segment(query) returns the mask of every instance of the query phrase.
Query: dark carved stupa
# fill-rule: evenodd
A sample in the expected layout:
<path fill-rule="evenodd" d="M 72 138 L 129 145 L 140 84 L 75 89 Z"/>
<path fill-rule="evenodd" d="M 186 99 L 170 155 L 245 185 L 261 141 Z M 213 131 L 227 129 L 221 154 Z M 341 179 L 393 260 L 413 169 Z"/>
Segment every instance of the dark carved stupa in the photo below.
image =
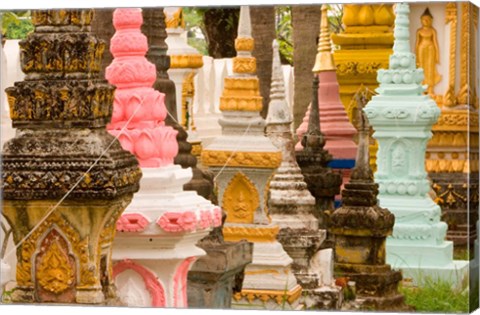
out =
<path fill-rule="evenodd" d="M 324 149 L 325 143 L 324 136 L 320 129 L 320 122 L 318 106 L 318 93 L 313 93 L 312 108 L 310 112 L 308 128 L 302 139 L 303 150 L 296 152 L 296 160 L 302 171 L 306 183 L 311 194 L 315 197 L 316 203 L 316 211 L 315 215 L 319 221 L 321 229 L 326 227 L 326 220 L 324 211 L 334 209 L 334 196 L 340 193 L 340 187 L 342 183 L 342 176 L 326 166 L 332 160 L 332 156 Z M 314 77 L 314 91 L 318 91 L 319 81 L 318 76 Z"/>
<path fill-rule="evenodd" d="M 393 214 L 387 209 L 379 207 L 377 199 L 379 185 L 374 182 L 373 174 L 369 164 L 369 124 L 359 101 L 359 115 L 360 119 L 358 148 L 355 166 L 350 177 L 350 181 L 342 192 L 342 207 L 336 209 L 329 218 L 329 232 L 335 236 L 335 275 L 345 277 L 355 282 L 356 292 L 356 302 L 363 309 L 388 310 L 404 310 L 408 309 L 404 303 L 404 297 L 398 291 L 398 285 L 402 278 L 401 272 L 392 270 L 385 262 L 386 253 L 385 249 L 386 239 L 392 232 L 395 219 Z"/>
<path fill-rule="evenodd" d="M 166 120 L 166 124 L 178 131 L 177 138 L 179 146 L 179 152 L 175 158 L 174 163 L 182 166 L 182 168 L 192 168 L 193 176 L 190 182 L 184 185 L 184 190 L 195 190 L 198 194 L 215 203 L 215 198 L 213 192 L 213 174 L 209 172 L 197 168 L 197 158 L 191 153 L 192 149 L 192 145 L 187 140 L 188 135 L 184 128 L 178 122 L 178 115 L 176 111 L 176 104 L 175 83 L 169 77 L 167 72 L 170 67 L 170 56 L 167 54 L 168 46 L 165 41 L 167 34 L 165 24 L 165 16 L 163 8 L 142 8 L 143 13 L 144 23 L 142 27 L 142 32 L 147 36 L 149 48 L 147 55 L 147 59 L 151 62 L 156 65 L 157 73 L 157 79 L 153 87 L 166 95 L 165 102 L 168 112 Z"/>
<path fill-rule="evenodd" d="M 134 156 L 122 149 L 119 142 L 106 131 L 105 126 L 111 120 L 114 87 L 99 78 L 100 64 L 105 44 L 90 33 L 90 25 L 93 15 L 92 9 L 76 10 L 55 10 L 33 11 L 32 20 L 36 30 L 20 43 L 20 53 L 22 70 L 26 75 L 25 79 L 6 89 L 13 125 L 17 130 L 16 136 L 5 144 L 2 154 L 2 180 L 3 214 L 12 228 L 17 252 L 16 280 L 17 287 L 12 296 L 13 302 L 70 303 L 103 304 L 115 299 L 115 290 L 112 282 L 111 263 L 111 244 L 114 237 L 117 219 L 130 202 L 141 177 L 141 172 Z"/>

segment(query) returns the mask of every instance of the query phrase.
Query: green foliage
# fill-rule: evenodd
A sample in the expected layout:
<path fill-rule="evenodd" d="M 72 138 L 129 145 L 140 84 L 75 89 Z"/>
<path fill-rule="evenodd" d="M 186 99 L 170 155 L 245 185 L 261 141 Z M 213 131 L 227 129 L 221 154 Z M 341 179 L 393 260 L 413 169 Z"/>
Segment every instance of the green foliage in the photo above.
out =
<path fill-rule="evenodd" d="M 277 40 L 279 43 L 279 50 L 281 57 L 282 63 L 287 63 L 291 65 L 293 64 L 293 45 L 292 32 L 293 34 L 292 25 L 292 15 L 291 6 L 278 6 L 275 8 L 276 22 L 276 30 Z"/>
<path fill-rule="evenodd" d="M 196 49 L 203 55 L 208 55 L 208 50 L 207 43 L 205 39 L 205 27 L 203 21 L 203 16 L 205 9 L 201 8 L 189 7 L 183 7 L 183 14 L 187 32 L 187 38 L 188 44 Z"/>
<path fill-rule="evenodd" d="M 328 10 L 328 20 L 331 34 L 332 33 L 339 33 L 343 31 L 344 31 L 343 24 L 342 25 L 343 12 L 343 8 L 341 4 L 327 4 Z"/>
<path fill-rule="evenodd" d="M 15 12 L 9 11 L 7 12 L 0 12 L 1 23 L 2 29 L 2 35 L 7 39 L 24 39 L 28 34 L 34 30 L 34 27 L 31 21 L 30 16 L 30 11 L 17 11 Z"/>
<path fill-rule="evenodd" d="M 406 304 L 413 306 L 417 312 L 453 313 L 468 313 L 469 309 L 469 291 L 467 290 L 461 291 L 453 289 L 450 283 L 443 281 L 433 281 L 426 279 L 422 288 L 410 287 L 401 287 L 400 292 L 405 295 Z"/>

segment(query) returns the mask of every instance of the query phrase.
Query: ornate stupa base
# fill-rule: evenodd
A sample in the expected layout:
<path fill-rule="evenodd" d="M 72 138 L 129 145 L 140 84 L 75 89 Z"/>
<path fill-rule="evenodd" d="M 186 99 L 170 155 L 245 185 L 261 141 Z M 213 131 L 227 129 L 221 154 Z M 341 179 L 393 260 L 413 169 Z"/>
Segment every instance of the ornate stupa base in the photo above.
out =
<path fill-rule="evenodd" d="M 427 278 L 431 280 L 439 279 L 450 282 L 454 286 L 459 286 L 468 275 L 468 261 L 453 261 L 453 242 L 444 240 L 447 229 L 447 225 L 439 220 L 440 207 L 433 202 L 429 197 L 421 198 L 400 199 L 386 196 L 379 201 L 381 206 L 387 208 L 395 208 L 396 221 L 392 237 L 387 238 L 387 261 L 393 268 L 402 270 L 404 279 L 409 279 L 416 285 L 422 285 Z M 402 220 L 402 218 L 412 216 L 413 213 L 427 218 L 434 217 L 438 218 L 436 222 L 408 221 Z"/>
<path fill-rule="evenodd" d="M 302 289 L 300 285 L 296 285 L 295 287 L 289 290 L 265 290 L 245 289 L 234 295 L 232 303 L 232 309 L 255 309 L 278 310 L 276 311 L 285 310 L 304 310 L 304 305 L 299 303 L 302 292 Z"/>
<path fill-rule="evenodd" d="M 114 245 L 113 259 L 116 263 L 113 270 L 119 294 L 123 302 L 130 306 L 163 307 L 187 307 L 187 297 L 186 284 L 188 272 L 198 257 L 205 255 L 205 251 L 196 246 L 197 242 L 208 234 L 213 226 L 221 225 L 221 210 L 210 202 L 199 195 L 194 191 L 183 191 L 183 185 L 191 179 L 192 174 L 191 169 L 183 169 L 178 165 L 172 165 L 157 169 L 143 169 L 143 176 L 140 190 L 133 200 L 130 206 L 122 216 L 117 224 L 117 234 Z"/>
<path fill-rule="evenodd" d="M 188 306 L 192 308 L 211 308 L 220 309 L 231 308 L 232 297 L 234 293 L 234 287 L 241 286 L 238 282 L 242 279 L 242 275 L 246 265 L 252 261 L 253 244 L 245 241 L 235 242 L 230 242 L 209 244 L 208 242 L 202 242 L 198 245 L 207 252 L 207 255 L 199 258 L 188 274 Z"/>

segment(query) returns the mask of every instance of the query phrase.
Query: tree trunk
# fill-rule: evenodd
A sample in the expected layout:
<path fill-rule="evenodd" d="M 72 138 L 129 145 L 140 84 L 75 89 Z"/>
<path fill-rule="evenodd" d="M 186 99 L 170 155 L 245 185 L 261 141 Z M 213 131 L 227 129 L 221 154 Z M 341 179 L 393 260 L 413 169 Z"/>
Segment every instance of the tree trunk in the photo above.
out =
<path fill-rule="evenodd" d="M 113 25 L 113 11 L 116 9 L 94 9 L 94 17 L 92 21 L 91 27 L 91 31 L 97 35 L 101 39 L 105 41 L 106 47 L 102 59 L 100 75 L 100 78 L 105 78 L 105 71 L 106 67 L 110 65 L 113 59 L 113 57 L 110 51 L 110 41 L 113 36 L 115 32 Z"/>
<path fill-rule="evenodd" d="M 256 57 L 257 67 L 257 73 L 260 83 L 260 93 L 263 98 L 263 107 L 261 113 L 262 117 L 265 118 L 268 112 L 268 108 L 270 92 L 272 65 L 272 41 L 276 38 L 275 21 L 275 8 L 272 4 L 271 6 L 251 6 L 250 9 L 252 29 L 252 36 L 255 41 L 255 47 L 253 52 L 253 56 Z"/>
<path fill-rule="evenodd" d="M 294 127 L 296 130 L 301 123 L 311 99 L 311 94 L 313 74 L 312 69 L 314 65 L 317 49 L 317 38 L 319 33 L 321 13 L 321 5 L 310 6 L 296 5 L 292 7 L 292 16 L 293 38 L 294 51 L 293 55 L 294 73 L 295 82 L 294 87 L 294 106 L 293 110 L 294 120 Z"/>
<path fill-rule="evenodd" d="M 205 27 L 208 50 L 209 55 L 214 58 L 231 58 L 236 56 L 235 46 L 234 43 L 237 36 L 237 32 L 240 9 L 232 7 L 227 9 L 206 9 L 204 13 L 203 19 Z"/>

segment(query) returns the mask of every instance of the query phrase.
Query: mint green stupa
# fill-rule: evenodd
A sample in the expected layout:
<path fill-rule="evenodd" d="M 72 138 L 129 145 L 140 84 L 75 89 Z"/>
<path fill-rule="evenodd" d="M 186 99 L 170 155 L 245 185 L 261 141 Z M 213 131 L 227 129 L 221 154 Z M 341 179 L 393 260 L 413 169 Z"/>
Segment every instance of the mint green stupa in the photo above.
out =
<path fill-rule="evenodd" d="M 381 207 L 389 209 L 395 216 L 395 223 L 393 233 L 387 240 L 387 261 L 392 267 L 402 269 L 404 278 L 410 278 L 420 286 L 426 277 L 439 278 L 458 285 L 467 274 L 468 261 L 453 261 L 453 243 L 445 240 L 448 225 L 440 220 L 442 209 L 429 197 L 430 185 L 425 168 L 425 155 L 427 142 L 432 137 L 431 128 L 436 122 L 441 112 L 434 100 L 423 94 L 426 88 L 421 85 L 424 78 L 423 69 L 416 69 L 416 56 L 411 52 L 409 38 L 409 5 L 405 3 L 396 4 L 396 16 L 394 33 L 395 39 L 392 55 L 389 60 L 389 69 L 378 71 L 377 79 L 380 84 L 377 95 L 373 97 L 364 110 L 374 130 L 373 137 L 378 141 L 377 166 L 375 180 L 379 185 L 379 202 Z"/>

